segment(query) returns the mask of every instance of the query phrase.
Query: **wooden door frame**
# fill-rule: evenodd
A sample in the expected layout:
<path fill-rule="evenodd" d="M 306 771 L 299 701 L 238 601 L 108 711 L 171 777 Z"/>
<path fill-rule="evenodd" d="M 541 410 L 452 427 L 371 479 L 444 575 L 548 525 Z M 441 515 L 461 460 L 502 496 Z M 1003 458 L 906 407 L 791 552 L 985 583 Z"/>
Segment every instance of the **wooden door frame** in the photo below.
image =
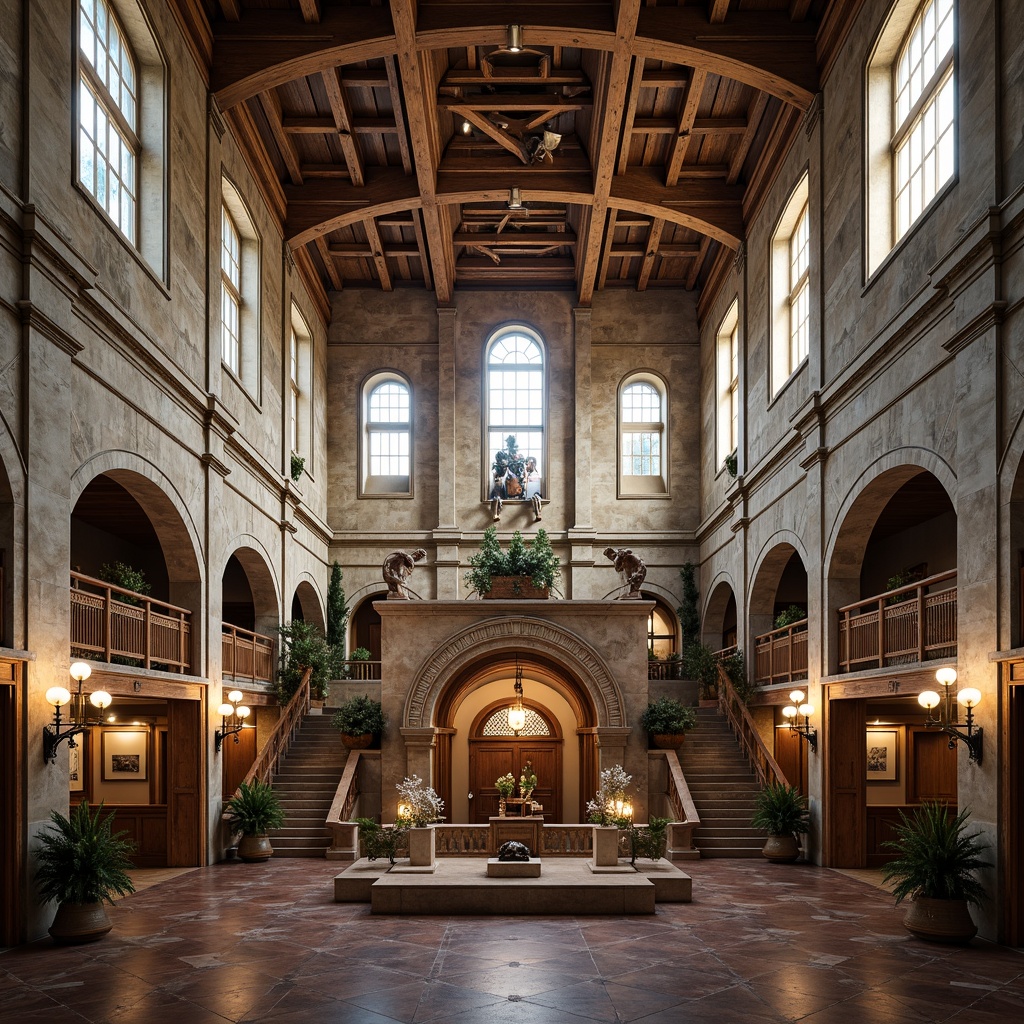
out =
<path fill-rule="evenodd" d="M 1021 859 L 1024 855 L 1024 812 L 1020 805 L 1020 780 L 1024 778 L 1024 659 L 1004 662 L 1001 666 L 999 745 L 1002 755 L 998 775 L 999 805 L 997 874 L 999 898 L 998 940 L 1012 947 L 1024 946 L 1024 870 L 1021 866 Z"/>
<path fill-rule="evenodd" d="M 4 844 L 3 853 L 0 857 L 0 944 L 11 946 L 23 943 L 26 939 L 26 918 L 27 880 L 25 876 L 25 848 L 26 844 L 24 806 L 22 799 L 25 764 L 25 750 L 19 725 L 22 719 L 25 676 L 25 663 L 14 658 L 2 657 L 0 661 L 3 710 L 0 714 L 0 784 L 4 791 L 0 806 L 4 810 L 0 819 L 0 841 Z"/>

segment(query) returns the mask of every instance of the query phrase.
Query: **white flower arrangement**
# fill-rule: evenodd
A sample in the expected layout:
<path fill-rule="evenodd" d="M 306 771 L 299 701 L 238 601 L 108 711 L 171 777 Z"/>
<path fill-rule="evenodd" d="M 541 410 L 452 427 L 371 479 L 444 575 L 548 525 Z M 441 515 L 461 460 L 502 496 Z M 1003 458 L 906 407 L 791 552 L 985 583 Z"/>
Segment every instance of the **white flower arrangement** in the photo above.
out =
<path fill-rule="evenodd" d="M 395 784 L 400 796 L 398 822 L 407 826 L 422 827 L 441 820 L 444 803 L 433 788 L 426 786 L 418 775 L 405 778 L 401 784 Z"/>
<path fill-rule="evenodd" d="M 589 801 L 586 807 L 588 819 L 591 823 L 603 825 L 616 824 L 623 828 L 630 819 L 632 812 L 631 805 L 627 799 L 626 794 L 633 778 L 621 766 L 617 764 L 600 772 L 600 786 L 594 800 Z"/>
<path fill-rule="evenodd" d="M 514 777 L 510 771 L 497 779 L 495 783 L 496 788 L 499 794 L 507 798 L 512 795 L 515 789 L 516 782 Z"/>

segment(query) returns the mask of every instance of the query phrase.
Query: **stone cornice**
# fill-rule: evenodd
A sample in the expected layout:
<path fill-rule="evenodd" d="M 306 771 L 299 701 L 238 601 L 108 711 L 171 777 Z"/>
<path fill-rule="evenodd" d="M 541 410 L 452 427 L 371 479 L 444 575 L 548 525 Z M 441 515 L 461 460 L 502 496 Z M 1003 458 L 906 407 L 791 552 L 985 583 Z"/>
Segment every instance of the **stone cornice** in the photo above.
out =
<path fill-rule="evenodd" d="M 52 342 L 58 348 L 73 358 L 83 350 L 84 346 L 40 309 L 28 300 L 22 300 L 16 303 L 22 324 L 29 327 Z"/>

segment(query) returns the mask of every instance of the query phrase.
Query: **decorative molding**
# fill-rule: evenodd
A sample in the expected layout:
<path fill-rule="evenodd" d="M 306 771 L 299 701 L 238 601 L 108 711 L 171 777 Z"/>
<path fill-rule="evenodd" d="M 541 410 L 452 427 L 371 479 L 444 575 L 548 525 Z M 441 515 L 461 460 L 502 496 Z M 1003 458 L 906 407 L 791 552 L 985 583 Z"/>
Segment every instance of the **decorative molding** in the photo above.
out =
<path fill-rule="evenodd" d="M 22 324 L 29 327 L 50 340 L 58 348 L 74 359 L 85 347 L 53 320 L 44 313 L 30 300 L 21 300 L 16 303 Z"/>
<path fill-rule="evenodd" d="M 805 114 L 803 122 L 803 128 L 806 136 L 810 137 L 821 120 L 824 110 L 823 94 L 820 90 L 815 95 L 810 105 Z"/>
<path fill-rule="evenodd" d="M 211 453 L 207 452 L 200 457 L 203 464 L 223 478 L 225 478 L 230 474 L 231 469 Z"/>
<path fill-rule="evenodd" d="M 743 274 L 745 270 L 747 253 L 746 245 L 744 239 L 740 244 L 735 253 L 733 264 L 734 273 L 739 274 Z"/>
<path fill-rule="evenodd" d="M 625 727 L 623 701 L 615 679 L 598 654 L 579 637 L 568 630 L 543 620 L 518 616 L 513 618 L 493 619 L 477 623 L 446 639 L 439 649 L 430 654 L 418 671 L 407 699 L 404 720 L 404 728 L 422 728 L 432 720 L 434 708 L 443 691 L 465 666 L 483 655 L 527 649 L 573 668 L 594 704 L 600 725 Z"/>
<path fill-rule="evenodd" d="M 215 97 L 212 93 L 208 95 L 208 120 L 217 137 L 218 142 L 221 142 L 227 129 L 227 123 Z"/>
<path fill-rule="evenodd" d="M 941 346 L 952 355 L 957 355 L 980 337 L 1003 322 L 1008 302 L 1004 300 L 997 300 L 984 309 L 967 323 Z"/>

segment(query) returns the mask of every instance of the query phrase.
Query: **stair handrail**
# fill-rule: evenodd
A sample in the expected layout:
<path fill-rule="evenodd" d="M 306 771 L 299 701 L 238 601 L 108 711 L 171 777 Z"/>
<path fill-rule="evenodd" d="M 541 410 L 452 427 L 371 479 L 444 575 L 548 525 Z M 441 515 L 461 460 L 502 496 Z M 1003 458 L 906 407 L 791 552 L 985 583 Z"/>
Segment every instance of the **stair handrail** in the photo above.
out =
<path fill-rule="evenodd" d="M 302 676 L 297 689 L 283 711 L 270 736 L 261 751 L 260 755 L 250 768 L 242 783 L 249 784 L 258 778 L 261 782 L 269 783 L 278 766 L 281 757 L 285 755 L 291 742 L 295 731 L 309 710 L 310 704 L 310 682 L 313 668 L 307 667 Z"/>
<path fill-rule="evenodd" d="M 331 847 L 325 852 L 326 859 L 355 860 L 359 858 L 358 826 L 352 819 L 358 792 L 358 767 L 361 753 L 357 750 L 351 750 L 349 754 L 330 809 L 325 822 L 332 835 Z"/>
<path fill-rule="evenodd" d="M 670 859 L 697 859 L 700 855 L 693 841 L 694 832 L 700 825 L 700 817 L 695 805 L 675 750 L 664 750 L 668 771 L 668 798 L 676 819 L 669 824 L 670 833 L 667 854 Z"/>
<path fill-rule="evenodd" d="M 740 745 L 745 755 L 756 771 L 762 786 L 772 782 L 788 785 L 787 779 L 776 761 L 765 745 L 745 704 L 739 697 L 725 668 L 719 664 L 718 669 L 719 697 L 719 705 Z"/>

